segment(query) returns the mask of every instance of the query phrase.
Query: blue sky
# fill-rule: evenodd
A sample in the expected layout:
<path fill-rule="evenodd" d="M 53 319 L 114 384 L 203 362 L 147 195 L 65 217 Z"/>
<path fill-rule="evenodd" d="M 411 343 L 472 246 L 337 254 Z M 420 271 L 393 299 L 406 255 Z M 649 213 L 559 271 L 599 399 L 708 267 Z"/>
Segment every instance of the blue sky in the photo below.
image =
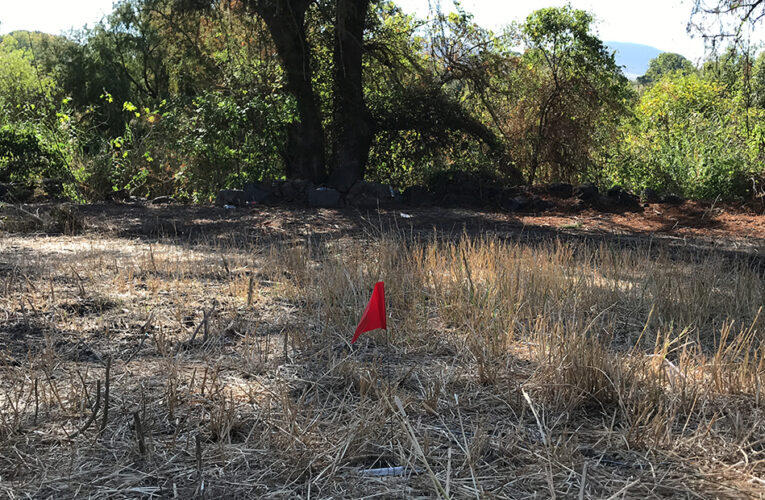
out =
<path fill-rule="evenodd" d="M 654 46 L 664 51 L 678 52 L 697 62 L 704 54 L 703 40 L 690 38 L 685 30 L 691 8 L 691 0 L 643 0 L 639 2 L 623 0 L 569 0 L 573 6 L 593 12 L 598 20 L 598 31 L 602 40 L 641 43 Z M 0 11 L 0 33 L 21 29 L 37 30 L 52 33 L 59 33 L 88 24 L 92 25 L 111 9 L 113 0 L 77 0 L 72 2 L 61 0 L 2 0 L 3 5 Z M 567 1 L 545 0 L 462 0 L 463 7 L 475 14 L 477 22 L 486 27 L 495 29 L 517 20 L 522 20 L 532 11 L 542 7 L 564 5 Z M 404 10 L 426 17 L 430 11 L 429 5 L 438 0 L 397 0 Z M 441 0 L 444 12 L 452 9 L 451 0 Z"/>

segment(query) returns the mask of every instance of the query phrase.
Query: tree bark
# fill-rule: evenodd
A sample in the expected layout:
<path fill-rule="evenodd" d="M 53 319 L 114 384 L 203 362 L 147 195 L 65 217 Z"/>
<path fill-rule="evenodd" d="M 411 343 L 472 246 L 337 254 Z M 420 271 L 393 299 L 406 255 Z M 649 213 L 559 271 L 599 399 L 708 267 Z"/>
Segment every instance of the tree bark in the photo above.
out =
<path fill-rule="evenodd" d="M 285 154 L 287 178 L 303 178 L 318 184 L 326 179 L 326 167 L 324 157 L 324 135 L 320 108 L 312 84 L 313 70 L 311 56 L 305 29 L 305 17 L 307 9 L 314 0 L 263 0 L 249 2 L 250 6 L 259 14 L 266 23 L 284 67 L 288 90 L 296 100 L 299 121 L 292 123 L 288 129 L 286 154 Z"/>
<path fill-rule="evenodd" d="M 334 61 L 334 133 L 332 153 L 332 171 L 329 183 L 342 192 L 347 192 L 355 182 L 363 179 L 370 149 L 374 135 L 374 125 L 364 99 L 362 72 L 363 46 L 363 37 L 370 0 L 337 0 L 336 7 Z"/>

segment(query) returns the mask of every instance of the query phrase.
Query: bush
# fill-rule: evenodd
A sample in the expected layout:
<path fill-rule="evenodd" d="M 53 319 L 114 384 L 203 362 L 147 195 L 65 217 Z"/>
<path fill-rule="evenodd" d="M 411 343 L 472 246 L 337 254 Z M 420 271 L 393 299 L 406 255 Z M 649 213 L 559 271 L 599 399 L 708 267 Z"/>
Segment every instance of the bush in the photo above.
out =
<path fill-rule="evenodd" d="M 121 195 L 153 196 L 169 195 L 194 201 L 209 199 L 219 188 L 240 187 L 248 182 L 281 177 L 284 169 L 281 149 L 287 124 L 291 118 L 290 105 L 280 96 L 253 95 L 243 91 L 234 96 L 218 92 L 205 92 L 191 100 L 181 98 L 161 102 L 153 109 L 128 102 L 123 103 L 124 131 L 121 135 L 101 142 L 96 149 L 101 153 L 91 152 L 86 184 L 96 188 L 90 198 L 103 198 L 110 190 Z"/>
<path fill-rule="evenodd" d="M 613 182 L 627 185 L 637 191 L 648 188 L 659 191 L 671 191 L 689 198 L 730 198 L 748 195 L 752 177 L 760 168 L 758 160 L 761 147 L 752 133 L 751 124 L 764 121 L 763 110 L 745 109 L 733 98 L 726 96 L 721 86 L 714 82 L 704 80 L 695 75 L 675 75 L 666 76 L 643 95 L 636 109 L 634 118 L 623 126 L 624 142 L 617 144 L 607 172 Z"/>
<path fill-rule="evenodd" d="M 34 131 L 27 129 L 15 129 L 8 126 L 0 128 L 0 182 L 15 182 L 29 185 L 42 178 L 67 179 L 65 164 L 60 154 L 42 142 Z"/>

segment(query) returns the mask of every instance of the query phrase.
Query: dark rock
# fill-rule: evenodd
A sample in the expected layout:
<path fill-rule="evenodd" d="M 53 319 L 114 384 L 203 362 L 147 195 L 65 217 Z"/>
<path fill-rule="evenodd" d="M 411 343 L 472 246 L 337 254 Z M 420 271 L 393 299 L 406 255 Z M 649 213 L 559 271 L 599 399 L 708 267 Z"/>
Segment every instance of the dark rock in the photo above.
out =
<path fill-rule="evenodd" d="M 245 184 L 244 189 L 244 194 L 246 202 L 260 204 L 269 203 L 272 199 L 272 187 L 266 183 L 256 182 Z"/>
<path fill-rule="evenodd" d="M 577 199 L 585 201 L 593 201 L 597 199 L 599 194 L 598 188 L 592 183 L 585 183 L 577 186 L 574 190 L 574 195 Z"/>
<path fill-rule="evenodd" d="M 478 196 L 483 205 L 493 206 L 496 207 L 501 205 L 500 200 L 505 199 L 510 191 L 497 186 L 483 186 L 478 194 Z"/>
<path fill-rule="evenodd" d="M 570 198 L 573 194 L 573 185 L 566 183 L 553 183 L 548 185 L 546 189 L 547 193 L 554 197 L 561 198 Z"/>
<path fill-rule="evenodd" d="M 480 198 L 482 190 L 486 187 L 495 184 L 494 180 L 485 177 L 478 174 L 461 171 L 444 171 L 433 175 L 428 184 L 433 192 L 440 197 L 444 197 L 448 194 L 476 198 Z"/>
<path fill-rule="evenodd" d="M 420 206 L 432 203 L 433 199 L 432 193 L 424 186 L 411 186 L 404 190 L 403 197 L 405 202 L 413 206 Z"/>
<path fill-rule="evenodd" d="M 441 202 L 444 206 L 457 208 L 464 207 L 477 207 L 481 205 L 480 199 L 477 197 L 469 194 L 447 193 L 441 198 Z"/>
<path fill-rule="evenodd" d="M 6 196 L 8 192 L 8 188 L 5 183 L 0 183 L 0 201 L 4 201 Z"/>
<path fill-rule="evenodd" d="M 526 211 L 530 209 L 532 205 L 532 200 L 524 196 L 516 196 L 509 201 L 507 208 L 512 211 Z"/>
<path fill-rule="evenodd" d="M 274 193 L 285 201 L 289 202 L 294 201 L 297 194 L 293 187 L 292 183 L 288 180 L 289 181 L 284 181 L 277 184 L 274 189 Z"/>
<path fill-rule="evenodd" d="M 309 190 L 315 188 L 312 182 L 308 180 L 302 179 L 295 179 L 291 181 L 295 190 L 301 193 L 307 193 Z"/>
<path fill-rule="evenodd" d="M 319 208 L 337 208 L 342 206 L 342 197 L 339 191 L 332 188 L 324 187 L 319 187 L 308 191 L 308 203 L 310 207 Z"/>
<path fill-rule="evenodd" d="M 650 203 L 657 203 L 661 201 L 661 198 L 655 190 L 648 188 L 644 189 L 641 197 L 645 202 Z"/>
<path fill-rule="evenodd" d="M 606 195 L 610 198 L 619 198 L 624 191 L 622 187 L 618 185 L 616 185 L 608 190 Z"/>
<path fill-rule="evenodd" d="M 308 203 L 308 191 L 313 189 L 314 185 L 310 181 L 299 179 L 291 179 L 280 183 L 271 190 L 275 196 L 280 197 L 287 202 L 291 202 Z"/>
<path fill-rule="evenodd" d="M 388 207 L 396 204 L 400 202 L 400 198 L 391 186 L 369 182 L 357 182 L 350 189 L 345 198 L 347 204 L 355 207 L 364 208 Z"/>
<path fill-rule="evenodd" d="M 681 204 L 685 201 L 684 198 L 678 195 L 672 194 L 667 194 L 660 199 L 661 203 L 669 204 L 674 205 L 679 205 Z"/>
<path fill-rule="evenodd" d="M 537 196 L 528 196 L 520 195 L 509 199 L 508 201 L 503 204 L 505 209 L 511 211 L 525 212 L 532 211 L 542 212 L 554 206 L 552 203 L 548 202 Z"/>
<path fill-rule="evenodd" d="M 167 204 L 172 202 L 172 198 L 169 196 L 159 196 L 151 200 L 152 205 L 153 204 Z"/>
<path fill-rule="evenodd" d="M 218 206 L 236 206 L 240 207 L 246 205 L 246 198 L 243 190 L 229 189 L 223 189 L 225 190 L 220 190 L 216 198 L 215 204 Z"/>
<path fill-rule="evenodd" d="M 545 200 L 538 197 L 534 197 L 533 204 L 533 210 L 537 212 L 544 212 L 553 208 L 555 208 L 555 204 L 551 202 Z"/>
<path fill-rule="evenodd" d="M 606 204 L 607 204 L 614 208 L 631 209 L 637 209 L 641 208 L 639 198 L 635 195 L 624 189 L 620 186 L 615 186 L 608 190 Z"/>

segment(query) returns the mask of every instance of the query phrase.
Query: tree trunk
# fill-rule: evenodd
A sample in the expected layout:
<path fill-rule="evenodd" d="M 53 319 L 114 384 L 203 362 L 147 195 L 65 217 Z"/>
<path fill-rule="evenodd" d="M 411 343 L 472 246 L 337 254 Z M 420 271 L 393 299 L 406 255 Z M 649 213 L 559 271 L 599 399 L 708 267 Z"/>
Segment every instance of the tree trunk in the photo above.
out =
<path fill-rule="evenodd" d="M 289 92 L 293 95 L 296 101 L 299 121 L 290 125 L 288 130 L 286 158 L 286 174 L 288 178 L 302 178 L 317 183 L 323 182 L 326 178 L 326 168 L 324 158 L 324 136 L 320 109 L 312 84 L 313 71 L 310 50 L 306 37 L 305 24 L 305 14 L 313 0 L 289 0 L 271 1 L 250 2 L 252 7 L 265 21 L 283 64 Z"/>
<path fill-rule="evenodd" d="M 362 75 L 363 39 L 366 17 L 371 0 L 337 0 L 336 9 L 334 59 L 334 134 L 332 157 L 332 171 L 329 183 L 344 193 L 356 182 L 363 179 L 374 132 L 373 120 L 365 104 Z"/>

